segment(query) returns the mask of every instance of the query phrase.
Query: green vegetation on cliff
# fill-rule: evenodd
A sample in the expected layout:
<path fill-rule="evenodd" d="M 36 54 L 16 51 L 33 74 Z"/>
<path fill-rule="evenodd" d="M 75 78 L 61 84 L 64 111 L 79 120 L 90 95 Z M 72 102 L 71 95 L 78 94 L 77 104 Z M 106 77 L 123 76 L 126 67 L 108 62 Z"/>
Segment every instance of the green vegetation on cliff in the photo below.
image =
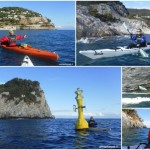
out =
<path fill-rule="evenodd" d="M 100 19 L 101 21 L 105 22 L 109 21 L 112 22 L 116 22 L 117 19 L 110 14 L 111 13 L 103 14 L 99 14 L 96 8 L 90 8 L 89 10 L 89 14 L 95 17 Z"/>
<path fill-rule="evenodd" d="M 28 103 L 36 102 L 36 96 L 40 97 L 41 96 L 41 92 L 44 92 L 40 90 L 40 83 L 37 81 L 25 80 L 17 78 L 15 78 L 7 82 L 3 85 L 0 85 L 0 94 L 8 100 L 6 101 L 13 100 L 15 98 L 19 98 L 20 100 L 24 99 L 23 100 Z M 9 95 L 3 94 L 3 92 L 9 92 Z M 33 93 L 34 91 L 34 95 Z"/>

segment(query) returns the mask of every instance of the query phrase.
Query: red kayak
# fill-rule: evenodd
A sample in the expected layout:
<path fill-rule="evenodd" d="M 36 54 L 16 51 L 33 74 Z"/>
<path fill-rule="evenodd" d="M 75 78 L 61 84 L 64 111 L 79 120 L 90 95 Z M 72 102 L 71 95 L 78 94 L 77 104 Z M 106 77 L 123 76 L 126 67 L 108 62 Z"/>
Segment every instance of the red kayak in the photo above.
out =
<path fill-rule="evenodd" d="M 53 52 L 49 52 L 47 51 L 41 50 L 34 48 L 33 48 L 29 45 L 26 46 L 28 47 L 18 46 L 10 47 L 5 45 L 1 45 L 1 47 L 7 50 L 13 51 L 24 54 L 37 57 L 50 60 L 57 61 L 59 59 L 59 55 Z"/>

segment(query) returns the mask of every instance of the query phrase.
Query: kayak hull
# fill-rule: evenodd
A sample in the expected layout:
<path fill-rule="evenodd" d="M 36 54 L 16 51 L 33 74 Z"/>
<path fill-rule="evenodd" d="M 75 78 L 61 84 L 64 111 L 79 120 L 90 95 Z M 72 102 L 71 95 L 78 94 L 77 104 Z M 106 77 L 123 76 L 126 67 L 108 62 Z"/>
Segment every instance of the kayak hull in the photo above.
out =
<path fill-rule="evenodd" d="M 131 49 L 127 49 L 124 47 L 119 47 L 116 49 L 105 49 L 93 50 L 79 51 L 79 53 L 91 59 L 98 59 L 103 58 L 114 57 L 121 56 L 127 54 L 134 54 L 140 52 L 141 49 L 145 51 L 150 50 L 150 46 L 146 46 L 148 47 L 137 48 Z"/>
<path fill-rule="evenodd" d="M 23 60 L 21 64 L 21 66 L 26 67 L 30 67 L 34 66 L 32 62 L 28 56 L 26 55 Z"/>
<path fill-rule="evenodd" d="M 90 128 L 87 130 L 92 131 L 103 132 L 107 132 L 111 130 L 108 128 L 101 128 L 95 127 L 97 128 Z"/>
<path fill-rule="evenodd" d="M 46 51 L 37 49 L 35 48 L 33 48 L 30 46 L 29 45 L 26 47 L 25 48 L 21 46 L 9 47 L 5 45 L 1 45 L 2 48 L 8 50 L 17 52 L 23 54 L 33 56 L 40 58 L 41 58 L 49 60 L 57 61 L 59 57 L 58 54 L 51 52 Z"/>

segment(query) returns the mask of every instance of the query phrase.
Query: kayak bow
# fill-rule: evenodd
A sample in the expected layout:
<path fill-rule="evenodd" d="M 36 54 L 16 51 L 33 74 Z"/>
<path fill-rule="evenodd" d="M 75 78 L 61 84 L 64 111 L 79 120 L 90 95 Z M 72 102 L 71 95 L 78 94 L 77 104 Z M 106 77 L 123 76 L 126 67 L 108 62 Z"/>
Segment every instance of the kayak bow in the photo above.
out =
<path fill-rule="evenodd" d="M 28 66 L 34 66 L 32 62 L 28 56 L 26 55 L 23 60 L 21 64 L 21 66 L 27 67 Z"/>
<path fill-rule="evenodd" d="M 24 54 L 37 57 L 50 60 L 57 61 L 59 57 L 58 54 L 54 53 L 55 52 L 50 52 L 42 50 L 41 50 L 34 48 L 30 47 L 32 46 L 27 45 L 27 47 L 18 46 L 12 47 L 7 46 L 5 45 L 1 45 L 2 48 L 8 50 L 13 51 Z"/>

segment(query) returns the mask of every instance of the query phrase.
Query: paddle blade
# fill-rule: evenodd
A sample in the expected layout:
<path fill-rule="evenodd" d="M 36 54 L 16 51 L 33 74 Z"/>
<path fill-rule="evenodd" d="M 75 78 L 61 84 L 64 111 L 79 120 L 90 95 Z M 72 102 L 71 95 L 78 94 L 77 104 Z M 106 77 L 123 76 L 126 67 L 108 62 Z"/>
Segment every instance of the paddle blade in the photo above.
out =
<path fill-rule="evenodd" d="M 143 50 L 141 48 L 140 51 L 139 51 L 142 57 L 147 58 L 150 56 Z"/>
<path fill-rule="evenodd" d="M 127 26 L 126 25 L 124 21 L 123 25 L 126 30 L 128 30 Z"/>

